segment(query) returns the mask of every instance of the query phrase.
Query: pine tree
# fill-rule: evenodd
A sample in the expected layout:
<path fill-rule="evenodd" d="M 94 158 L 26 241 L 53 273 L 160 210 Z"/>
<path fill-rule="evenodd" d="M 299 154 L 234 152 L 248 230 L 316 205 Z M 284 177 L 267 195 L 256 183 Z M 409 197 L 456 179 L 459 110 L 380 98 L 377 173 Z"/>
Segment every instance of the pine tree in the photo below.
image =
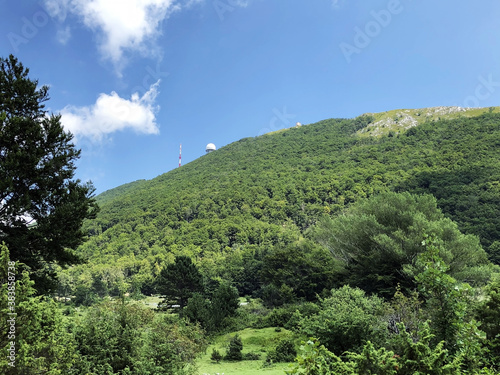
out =
<path fill-rule="evenodd" d="M 202 276 L 198 269 L 189 257 L 185 256 L 176 256 L 174 263 L 168 265 L 164 268 L 162 270 L 157 281 L 157 290 L 164 298 L 164 304 L 168 305 L 179 304 L 181 309 L 186 306 L 189 298 L 196 292 L 200 292 L 203 290 L 202 283 Z"/>
<path fill-rule="evenodd" d="M 30 271 L 30 278 L 35 281 L 35 286 L 39 292 L 46 292 L 55 288 L 56 278 L 53 268 L 55 263 L 62 266 L 74 264 L 80 261 L 73 251 L 82 243 L 85 237 L 81 228 L 83 220 L 93 217 L 98 209 L 92 196 L 94 189 L 90 183 L 84 184 L 74 178 L 76 168 L 75 162 L 81 155 L 72 142 L 73 136 L 63 128 L 58 115 L 48 115 L 43 103 L 49 99 L 47 86 L 38 87 L 38 81 L 28 78 L 29 71 L 11 54 L 8 59 L 0 58 L 0 237 L 9 248 L 11 259 L 24 265 L 24 269 Z"/>
<path fill-rule="evenodd" d="M 243 345 L 240 337 L 237 334 L 230 340 L 227 353 L 224 359 L 237 361 L 242 360 L 242 353 Z"/>
<path fill-rule="evenodd" d="M 214 349 L 213 350 L 211 356 L 211 360 L 217 363 L 219 363 L 222 358 L 222 356 L 218 350 Z"/>

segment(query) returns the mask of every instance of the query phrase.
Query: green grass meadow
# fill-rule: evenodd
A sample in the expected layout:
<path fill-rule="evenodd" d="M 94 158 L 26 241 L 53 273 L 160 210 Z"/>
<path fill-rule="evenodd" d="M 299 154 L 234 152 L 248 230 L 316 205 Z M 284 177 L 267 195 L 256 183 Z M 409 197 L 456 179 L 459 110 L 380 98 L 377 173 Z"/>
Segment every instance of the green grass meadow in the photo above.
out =
<path fill-rule="evenodd" d="M 264 374 L 271 375 L 285 375 L 284 369 L 289 367 L 290 363 L 280 363 L 269 366 L 264 366 L 267 351 L 274 349 L 279 341 L 284 338 L 291 336 L 291 332 L 282 328 L 280 332 L 276 332 L 274 328 L 268 328 L 258 329 L 248 328 L 243 330 L 220 336 L 215 339 L 215 342 L 208 347 L 206 352 L 197 360 L 198 374 L 203 375 L 214 375 L 218 374 L 231 375 L 235 374 L 250 375 Z M 242 355 L 250 352 L 260 354 L 260 360 L 227 361 L 223 360 L 218 363 L 216 363 L 210 359 L 213 348 L 217 349 L 224 357 L 230 338 L 237 334 L 241 337 L 243 345 Z"/>

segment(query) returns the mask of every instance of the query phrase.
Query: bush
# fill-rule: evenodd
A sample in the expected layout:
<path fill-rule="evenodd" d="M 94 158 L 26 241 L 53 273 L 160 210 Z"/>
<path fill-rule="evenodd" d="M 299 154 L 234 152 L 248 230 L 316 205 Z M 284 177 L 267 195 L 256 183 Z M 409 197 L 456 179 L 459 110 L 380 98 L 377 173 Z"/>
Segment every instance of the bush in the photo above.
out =
<path fill-rule="evenodd" d="M 292 288 L 285 284 L 283 284 L 279 287 L 274 284 L 269 284 L 262 287 L 259 294 L 262 299 L 265 306 L 271 308 L 281 306 L 287 303 L 294 302 L 296 298 Z"/>
<path fill-rule="evenodd" d="M 241 339 L 238 335 L 236 335 L 230 340 L 227 353 L 225 357 L 226 360 L 230 360 L 237 361 L 242 360 L 242 353 L 243 345 Z"/>
<path fill-rule="evenodd" d="M 488 345 L 490 361 L 500 370 L 500 275 L 497 274 L 492 277 L 492 279 L 485 289 L 486 292 L 484 301 L 479 306 L 478 313 L 477 313 L 481 322 L 481 329 L 486 333 L 488 340 Z"/>
<path fill-rule="evenodd" d="M 264 325 L 267 327 L 285 327 L 292 316 L 296 308 L 295 306 L 285 307 L 277 308 L 273 309 L 270 314 L 268 314 L 264 320 Z"/>
<path fill-rule="evenodd" d="M 266 360 L 267 363 L 288 362 L 293 362 L 297 354 L 294 343 L 291 339 L 282 339 L 274 350 L 268 353 Z"/>
<path fill-rule="evenodd" d="M 200 293 L 193 293 L 188 300 L 187 305 L 182 311 L 182 315 L 191 321 L 200 323 L 203 328 L 208 332 L 218 332 L 231 323 L 230 318 L 236 315 L 239 304 L 237 289 L 226 282 L 222 282 L 213 295 L 211 301 L 207 299 Z"/>
<path fill-rule="evenodd" d="M 243 359 L 246 360 L 259 360 L 260 358 L 260 354 L 251 352 L 243 354 Z"/>
<path fill-rule="evenodd" d="M 211 356 L 211 360 L 217 363 L 219 363 L 222 358 L 223 358 L 219 351 L 215 349 L 213 349 Z"/>
<path fill-rule="evenodd" d="M 75 297 L 72 301 L 75 305 L 76 306 L 90 306 L 96 303 L 97 301 L 97 295 L 89 288 L 83 285 L 78 285 L 76 288 L 75 293 Z"/>
<path fill-rule="evenodd" d="M 361 289 L 345 286 L 331 291 L 331 296 L 321 301 L 321 309 L 317 314 L 301 319 L 299 326 L 300 332 L 310 337 L 316 337 L 331 351 L 339 355 L 347 351 L 355 351 L 359 349 L 369 340 L 375 343 L 381 342 L 387 332 L 381 323 L 381 317 L 384 312 L 384 301 L 377 296 L 366 296 Z"/>
<path fill-rule="evenodd" d="M 302 317 L 307 317 L 318 313 L 320 309 L 318 305 L 314 303 L 310 302 L 306 302 L 299 304 L 293 304 L 286 306 L 274 309 L 260 322 L 261 328 L 268 327 L 281 327 L 292 330 L 292 329 L 296 328 L 298 321 L 295 317 L 297 314 Z"/>

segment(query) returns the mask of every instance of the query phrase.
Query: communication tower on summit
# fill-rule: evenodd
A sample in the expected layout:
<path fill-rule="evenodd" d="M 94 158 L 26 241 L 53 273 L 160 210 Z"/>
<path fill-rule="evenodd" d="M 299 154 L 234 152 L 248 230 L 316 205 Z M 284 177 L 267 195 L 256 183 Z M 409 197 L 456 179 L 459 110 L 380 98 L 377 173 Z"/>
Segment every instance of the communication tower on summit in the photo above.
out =
<path fill-rule="evenodd" d="M 182 148 L 182 144 L 180 144 L 179 160 L 179 167 L 181 167 L 181 160 Z"/>

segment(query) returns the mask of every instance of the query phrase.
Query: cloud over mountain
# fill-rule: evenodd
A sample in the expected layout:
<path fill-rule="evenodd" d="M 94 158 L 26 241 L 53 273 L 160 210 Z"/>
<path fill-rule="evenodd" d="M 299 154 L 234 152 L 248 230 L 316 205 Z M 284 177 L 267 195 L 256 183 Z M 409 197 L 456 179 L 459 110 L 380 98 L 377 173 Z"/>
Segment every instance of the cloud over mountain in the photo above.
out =
<path fill-rule="evenodd" d="M 156 119 L 156 114 L 159 108 L 155 103 L 155 99 L 158 93 L 159 80 L 141 97 L 138 93 L 134 93 L 129 100 L 121 97 L 114 91 L 109 94 L 101 93 L 98 97 L 95 104 L 80 107 L 72 106 L 67 106 L 61 110 L 62 119 L 62 123 L 65 128 L 75 135 L 77 139 L 84 137 L 97 142 L 105 139 L 108 134 L 127 129 L 131 129 L 138 133 L 149 134 L 159 134 L 159 129 Z"/>

